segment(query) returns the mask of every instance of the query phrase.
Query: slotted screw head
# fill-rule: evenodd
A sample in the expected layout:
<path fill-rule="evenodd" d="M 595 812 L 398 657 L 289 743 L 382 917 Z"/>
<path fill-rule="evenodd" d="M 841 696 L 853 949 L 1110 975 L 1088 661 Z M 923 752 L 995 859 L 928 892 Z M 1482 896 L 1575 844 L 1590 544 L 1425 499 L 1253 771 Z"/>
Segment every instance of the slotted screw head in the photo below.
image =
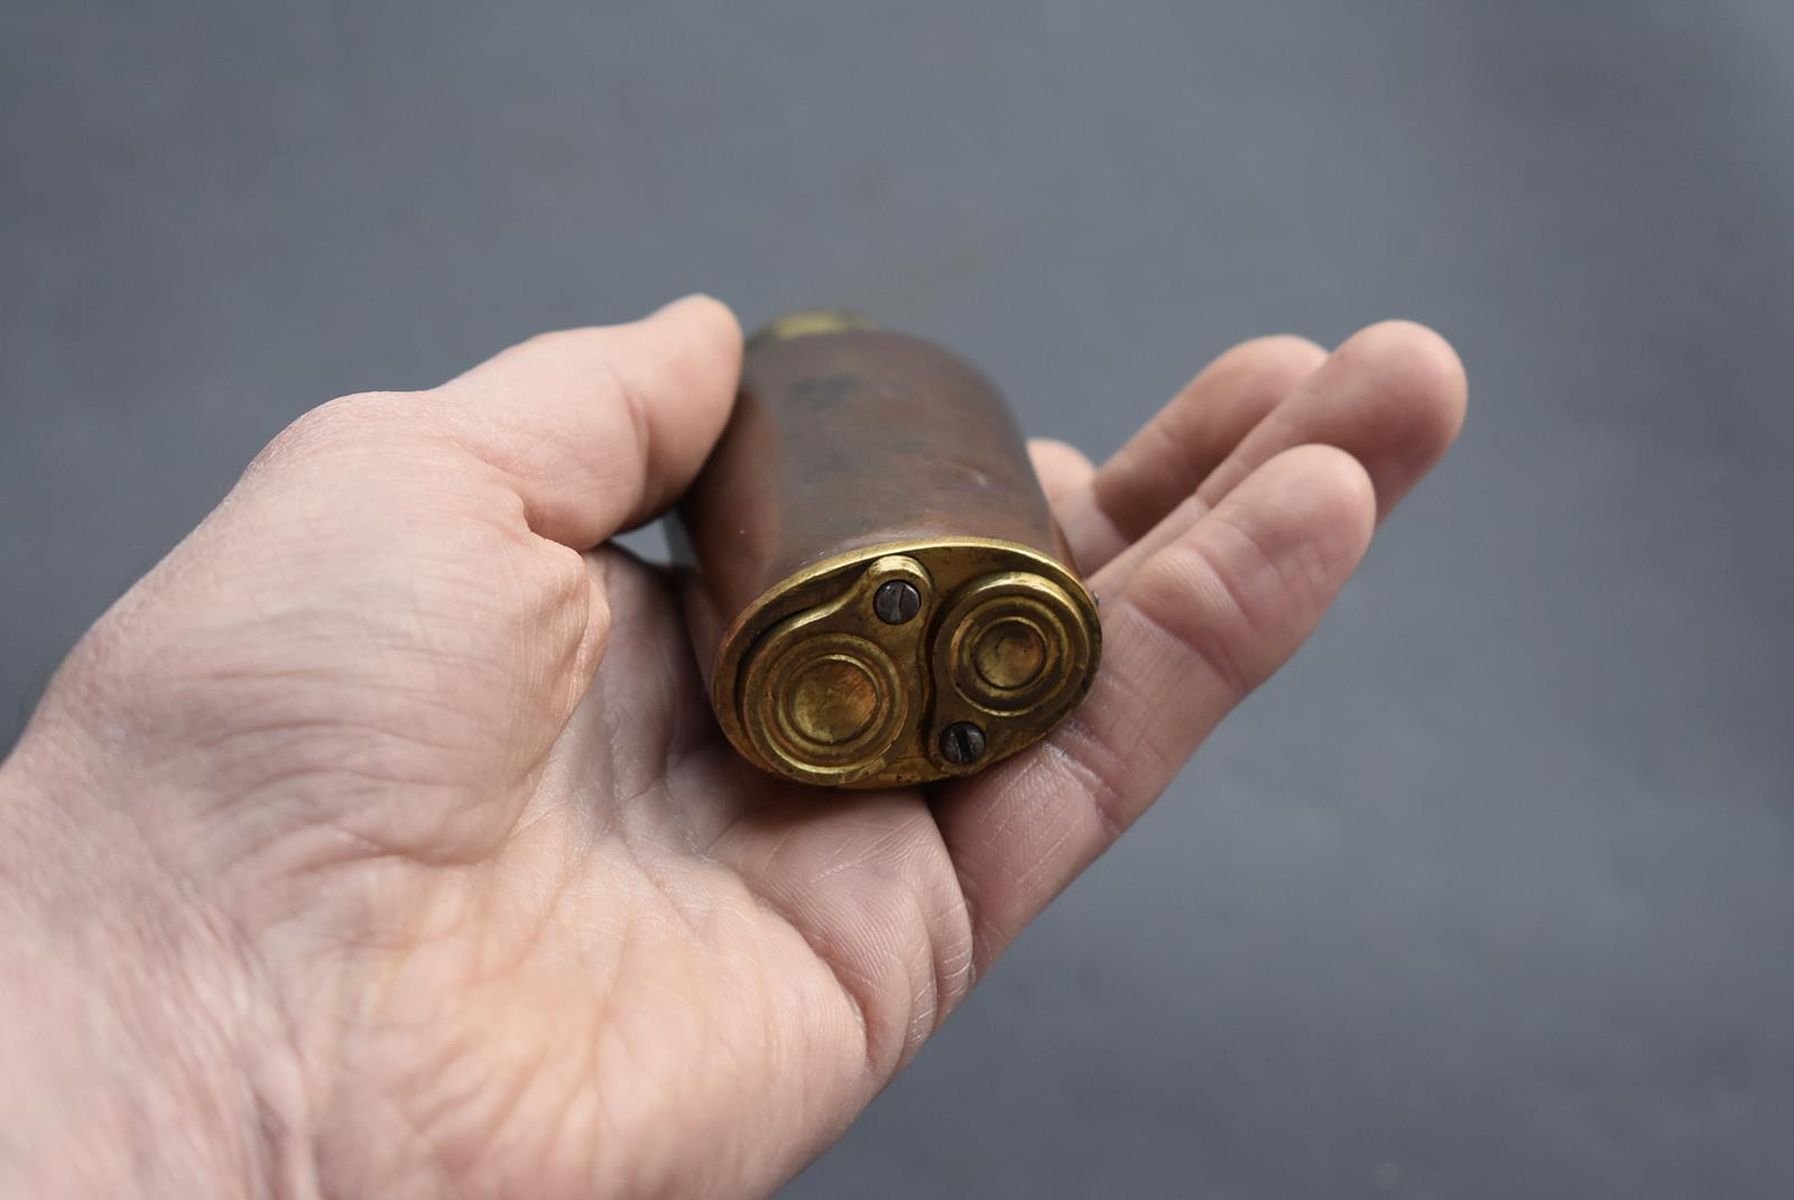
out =
<path fill-rule="evenodd" d="M 941 734 L 941 753 L 947 761 L 956 765 L 970 765 L 982 757 L 986 749 L 986 736 L 980 727 L 970 722 L 957 722 L 947 727 Z"/>
<path fill-rule="evenodd" d="M 915 585 L 906 580 L 894 579 L 886 582 L 879 587 L 874 596 L 874 609 L 877 616 L 887 624 L 898 625 L 906 623 L 917 615 L 921 606 L 921 596 Z"/>

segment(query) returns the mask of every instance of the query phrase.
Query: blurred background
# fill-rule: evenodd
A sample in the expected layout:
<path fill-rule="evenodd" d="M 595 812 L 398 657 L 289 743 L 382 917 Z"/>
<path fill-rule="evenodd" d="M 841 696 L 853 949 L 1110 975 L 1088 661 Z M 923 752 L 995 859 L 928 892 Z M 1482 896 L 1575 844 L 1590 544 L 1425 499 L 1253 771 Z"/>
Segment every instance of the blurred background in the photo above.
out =
<path fill-rule="evenodd" d="M 1784 0 L 1172 0 L 1098 3 L 730 3 L 7 3 L 0 21 L 0 750 L 82 628 L 214 504 L 255 449 L 306 407 L 348 390 L 429 385 L 537 329 L 625 319 L 692 288 L 724 296 L 751 324 L 789 307 L 842 302 L 958 347 L 1004 383 L 1030 429 L 1106 454 L 1208 358 L 1244 336 L 1288 330 L 1329 342 L 1386 315 L 1431 322 L 1461 347 L 1474 385 L 1471 419 L 1457 454 L 1400 512 L 1310 649 L 1227 725 L 1144 824 L 1054 907 L 840 1146 L 789 1187 L 790 1196 L 1046 1195 L 1786 1197 L 1794 1189 L 1794 603 L 1786 477 L 1794 450 L 1794 8 Z"/>

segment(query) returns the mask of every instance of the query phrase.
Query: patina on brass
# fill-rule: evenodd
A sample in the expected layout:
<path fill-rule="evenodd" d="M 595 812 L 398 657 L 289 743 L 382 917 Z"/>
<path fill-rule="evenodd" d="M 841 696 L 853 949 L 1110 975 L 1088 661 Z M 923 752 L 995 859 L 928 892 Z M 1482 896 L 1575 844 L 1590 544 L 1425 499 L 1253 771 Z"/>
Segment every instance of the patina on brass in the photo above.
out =
<path fill-rule="evenodd" d="M 971 774 L 1033 743 L 1073 709 L 1090 687 L 1101 649 L 1097 612 L 1047 508 L 1015 422 L 996 388 L 974 367 L 931 343 L 836 313 L 806 312 L 783 317 L 749 340 L 741 391 L 730 424 L 680 511 L 688 555 L 696 569 L 687 612 L 717 718 L 735 748 L 762 768 L 805 783 L 858 787 L 910 784 Z"/>

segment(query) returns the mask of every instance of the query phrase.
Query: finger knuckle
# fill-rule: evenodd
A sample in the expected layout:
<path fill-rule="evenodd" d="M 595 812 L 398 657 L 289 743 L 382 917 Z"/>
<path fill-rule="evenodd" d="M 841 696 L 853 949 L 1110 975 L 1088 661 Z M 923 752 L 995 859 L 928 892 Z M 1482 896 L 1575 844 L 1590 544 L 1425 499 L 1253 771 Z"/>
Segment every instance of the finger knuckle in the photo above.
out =
<path fill-rule="evenodd" d="M 1174 545 L 1162 551 L 1139 570 L 1129 589 L 1130 607 L 1139 619 L 1175 651 L 1215 678 L 1235 702 L 1249 693 L 1258 677 L 1242 647 L 1249 642 L 1253 621 L 1239 582 L 1196 550 Z"/>
<path fill-rule="evenodd" d="M 392 392 L 367 392 L 341 396 L 309 410 L 294 420 L 273 439 L 251 465 L 252 473 L 275 465 L 332 454 L 346 448 L 383 444 L 396 438 L 419 409 L 419 393 Z"/>

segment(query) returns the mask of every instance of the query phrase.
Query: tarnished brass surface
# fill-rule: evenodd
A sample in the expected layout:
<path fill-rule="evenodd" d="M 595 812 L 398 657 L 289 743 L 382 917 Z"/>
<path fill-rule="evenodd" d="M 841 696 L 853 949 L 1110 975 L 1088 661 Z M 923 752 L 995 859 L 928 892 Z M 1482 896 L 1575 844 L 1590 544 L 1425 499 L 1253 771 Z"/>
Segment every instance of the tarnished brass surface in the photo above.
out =
<path fill-rule="evenodd" d="M 696 568 L 686 608 L 717 718 L 736 749 L 766 770 L 813 784 L 868 788 L 970 775 L 1034 742 L 1073 709 L 1091 685 L 1101 649 L 1096 605 L 1074 570 L 1029 463 L 1024 443 L 998 390 L 970 365 L 930 343 L 833 313 L 797 313 L 776 321 L 749 341 L 740 397 L 728 428 L 680 511 L 688 557 Z"/>

